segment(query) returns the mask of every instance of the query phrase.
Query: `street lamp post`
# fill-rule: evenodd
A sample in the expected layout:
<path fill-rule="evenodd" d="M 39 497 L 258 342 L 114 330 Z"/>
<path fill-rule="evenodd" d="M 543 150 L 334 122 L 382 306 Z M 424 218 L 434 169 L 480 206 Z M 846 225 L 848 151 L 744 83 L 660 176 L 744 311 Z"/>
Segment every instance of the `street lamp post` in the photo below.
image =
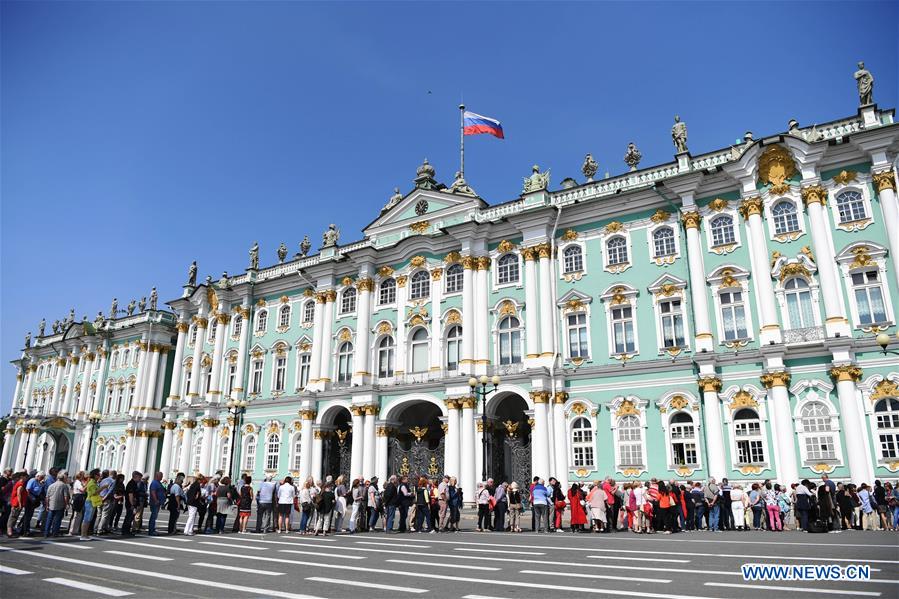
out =
<path fill-rule="evenodd" d="M 89 462 L 91 454 L 91 449 L 94 441 L 94 437 L 98 423 L 102 420 L 102 416 L 99 412 L 95 410 L 88 415 L 88 421 L 91 426 L 84 462 L 84 469 L 89 471 L 90 464 Z"/>
<path fill-rule="evenodd" d="M 468 380 L 471 393 L 476 399 L 480 396 L 482 403 L 482 414 L 481 418 L 482 426 L 482 481 L 487 481 L 487 428 L 486 405 L 487 396 L 497 391 L 501 381 L 500 376 L 494 375 L 490 380 L 486 375 L 482 375 L 479 379 L 472 377 Z M 489 390 L 487 387 L 488 382 L 492 383 L 493 387 Z"/>
<path fill-rule="evenodd" d="M 899 332 L 893 337 L 886 333 L 882 332 L 877 334 L 875 338 L 877 344 L 881 347 L 882 351 L 885 355 L 889 353 L 895 354 L 899 354 L 899 352 L 895 351 L 887 350 L 892 340 L 899 341 Z"/>
<path fill-rule="evenodd" d="M 31 436 L 32 434 L 40 424 L 38 420 L 34 419 L 30 419 L 25 421 L 25 429 L 28 433 L 26 437 L 24 450 L 23 455 L 23 467 L 26 467 L 28 462 L 28 454 Z"/>
<path fill-rule="evenodd" d="M 231 444 L 229 462 L 229 470 L 232 476 L 232 480 L 237 478 L 234 467 L 234 459 L 235 446 L 237 443 L 237 432 L 241 425 L 242 417 L 246 410 L 248 403 L 246 400 L 230 400 L 226 405 L 230 414 L 232 414 L 234 421 L 231 436 Z"/>

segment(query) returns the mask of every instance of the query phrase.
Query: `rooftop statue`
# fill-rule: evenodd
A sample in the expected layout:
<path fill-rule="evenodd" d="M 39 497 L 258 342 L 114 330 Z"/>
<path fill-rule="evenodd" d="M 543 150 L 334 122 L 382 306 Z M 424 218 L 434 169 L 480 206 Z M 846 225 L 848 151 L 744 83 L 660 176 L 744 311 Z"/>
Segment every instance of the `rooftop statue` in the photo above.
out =
<path fill-rule="evenodd" d="M 550 171 L 548 170 L 542 173 L 540 171 L 539 166 L 535 164 L 532 168 L 532 174 L 524 179 L 523 193 L 529 193 L 546 189 L 549 185 Z"/>
<path fill-rule="evenodd" d="M 142 313 L 146 311 L 147 303 L 146 297 L 142 297 L 140 301 L 138 303 L 138 313 Z"/>
<path fill-rule="evenodd" d="M 152 287 L 149 299 L 149 308 L 154 311 L 157 310 L 158 302 L 158 295 L 156 287 Z"/>
<path fill-rule="evenodd" d="M 38 337 L 43 337 L 44 335 L 46 324 L 46 319 L 42 318 L 39 324 L 39 328 Z"/>
<path fill-rule="evenodd" d="M 288 248 L 282 241 L 278 248 L 277 253 L 279 263 L 283 263 L 285 260 L 288 252 Z"/>
<path fill-rule="evenodd" d="M 681 121 L 679 115 L 674 115 L 675 123 L 672 128 L 671 133 L 676 150 L 678 154 L 684 153 L 688 151 L 687 146 L 687 128 L 685 123 Z"/>
<path fill-rule="evenodd" d="M 118 307 L 117 298 L 113 298 L 110 308 L 109 318 L 115 319 L 118 311 Z M 71 313 L 69 318 L 73 318 L 73 313 Z"/>
<path fill-rule="evenodd" d="M 858 69 L 854 74 L 854 78 L 857 82 L 860 106 L 864 106 L 873 104 L 873 88 L 874 80 L 873 76 L 864 66 L 864 62 L 857 62 Z"/>
<path fill-rule="evenodd" d="M 467 183 L 461 171 L 457 171 L 450 189 L 454 193 L 475 196 L 477 195 L 471 187 Z"/>
<path fill-rule="evenodd" d="M 219 287 L 223 289 L 227 289 L 231 287 L 229 276 L 227 271 L 223 271 L 221 278 L 219 282 Z"/>
<path fill-rule="evenodd" d="M 636 171 L 642 158 L 642 153 L 637 148 L 635 144 L 632 142 L 627 145 L 627 151 L 624 157 L 624 161 L 629 167 L 631 171 Z"/>
<path fill-rule="evenodd" d="M 197 268 L 197 262 L 195 259 L 191 264 L 189 268 L 187 286 L 194 287 L 196 286 Z"/>
<path fill-rule="evenodd" d="M 249 269 L 258 270 L 259 264 L 259 247 L 258 242 L 254 242 L 253 246 L 250 248 L 249 252 L 250 260 Z"/>
<path fill-rule="evenodd" d="M 584 162 L 581 168 L 582 172 L 586 178 L 587 182 L 592 182 L 595 175 L 598 170 L 598 164 L 589 152 L 585 157 Z"/>
<path fill-rule="evenodd" d="M 388 201 L 382 209 L 382 212 L 384 212 L 391 209 L 403 199 L 403 195 L 400 191 L 399 187 L 394 187 L 394 194 L 390 197 Z"/>
<path fill-rule="evenodd" d="M 303 235 L 305 236 L 300 244 L 300 250 L 299 257 L 307 257 L 308 253 L 311 248 L 311 243 L 307 235 Z"/>
<path fill-rule="evenodd" d="M 67 319 L 68 323 L 70 324 L 75 321 L 74 320 L 75 316 L 75 312 L 74 308 L 71 308 Z"/>
<path fill-rule="evenodd" d="M 25 337 L 25 343 L 24 347 L 26 348 L 30 348 L 31 346 L 31 340 L 32 336 L 31 332 L 28 332 Z"/>
<path fill-rule="evenodd" d="M 136 303 L 134 299 L 132 299 L 127 306 L 126 311 L 128 316 L 132 316 L 134 313 L 136 307 Z"/>
<path fill-rule="evenodd" d="M 102 311 L 98 311 L 97 315 L 94 321 L 94 327 L 98 329 L 102 326 L 104 320 L 105 320 L 103 316 Z"/>
<path fill-rule="evenodd" d="M 322 247 L 325 248 L 332 247 L 336 247 L 339 239 L 340 234 L 339 230 L 334 223 L 329 224 L 328 230 L 325 231 L 322 236 L 323 240 Z"/>
<path fill-rule="evenodd" d="M 61 328 L 62 328 L 61 322 L 57 319 L 52 323 L 51 328 L 53 332 L 53 334 L 57 334 L 59 333 Z"/>

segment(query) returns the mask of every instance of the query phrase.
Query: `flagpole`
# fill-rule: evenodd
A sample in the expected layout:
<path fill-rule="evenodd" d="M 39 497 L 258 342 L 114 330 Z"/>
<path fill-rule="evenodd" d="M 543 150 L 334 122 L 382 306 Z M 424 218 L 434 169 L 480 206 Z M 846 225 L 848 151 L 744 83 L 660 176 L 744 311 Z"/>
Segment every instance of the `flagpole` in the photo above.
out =
<path fill-rule="evenodd" d="M 464 180 L 464 113 L 465 107 L 464 103 L 459 105 L 460 115 L 460 177 Z"/>

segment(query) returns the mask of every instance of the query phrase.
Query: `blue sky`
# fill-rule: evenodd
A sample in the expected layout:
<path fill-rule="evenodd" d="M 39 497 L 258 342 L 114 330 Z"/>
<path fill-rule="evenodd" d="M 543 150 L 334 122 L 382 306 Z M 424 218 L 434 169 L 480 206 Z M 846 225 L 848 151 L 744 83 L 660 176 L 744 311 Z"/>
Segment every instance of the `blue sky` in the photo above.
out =
<path fill-rule="evenodd" d="M 875 99 L 882 108 L 897 104 L 896 3 L 470 3 L 80 3 L 2 2 L 0 32 L 0 176 L 0 252 L 0 357 L 5 363 L 19 356 L 24 333 L 75 308 L 77 317 L 107 310 L 113 295 L 123 305 L 158 285 L 162 301 L 177 297 L 190 260 L 198 259 L 201 276 L 241 272 L 247 263 L 247 248 L 258 239 L 263 264 L 274 263 L 276 247 L 283 239 L 293 252 L 305 233 L 317 244 L 329 221 L 339 225 L 344 243 L 357 239 L 397 186 L 408 192 L 417 167 L 426 156 L 447 184 L 458 167 L 458 103 L 462 93 L 469 109 L 502 120 L 507 139 L 468 137 L 465 172 L 471 185 L 491 204 L 515 198 L 533 162 L 552 169 L 553 187 L 566 176 L 578 177 L 584 154 L 592 151 L 601 173 L 623 173 L 625 145 L 633 140 L 643 153 L 644 167 L 673 159 L 669 132 L 675 112 L 688 124 L 693 155 L 727 146 L 749 129 L 759 135 L 784 130 L 790 117 L 805 125 L 851 115 L 856 112 L 855 61 L 863 59 L 876 78 Z M 0 414 L 8 410 L 14 385 L 14 367 L 0 367 Z"/>

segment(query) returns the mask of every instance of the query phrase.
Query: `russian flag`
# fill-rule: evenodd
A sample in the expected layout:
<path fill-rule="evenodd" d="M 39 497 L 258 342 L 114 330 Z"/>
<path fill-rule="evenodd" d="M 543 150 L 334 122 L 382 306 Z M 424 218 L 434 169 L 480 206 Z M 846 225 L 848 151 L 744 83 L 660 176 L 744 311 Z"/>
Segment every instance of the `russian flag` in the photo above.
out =
<path fill-rule="evenodd" d="M 463 115 L 463 135 L 489 134 L 501 139 L 504 139 L 503 129 L 501 124 L 498 120 L 471 112 L 465 111 Z"/>

